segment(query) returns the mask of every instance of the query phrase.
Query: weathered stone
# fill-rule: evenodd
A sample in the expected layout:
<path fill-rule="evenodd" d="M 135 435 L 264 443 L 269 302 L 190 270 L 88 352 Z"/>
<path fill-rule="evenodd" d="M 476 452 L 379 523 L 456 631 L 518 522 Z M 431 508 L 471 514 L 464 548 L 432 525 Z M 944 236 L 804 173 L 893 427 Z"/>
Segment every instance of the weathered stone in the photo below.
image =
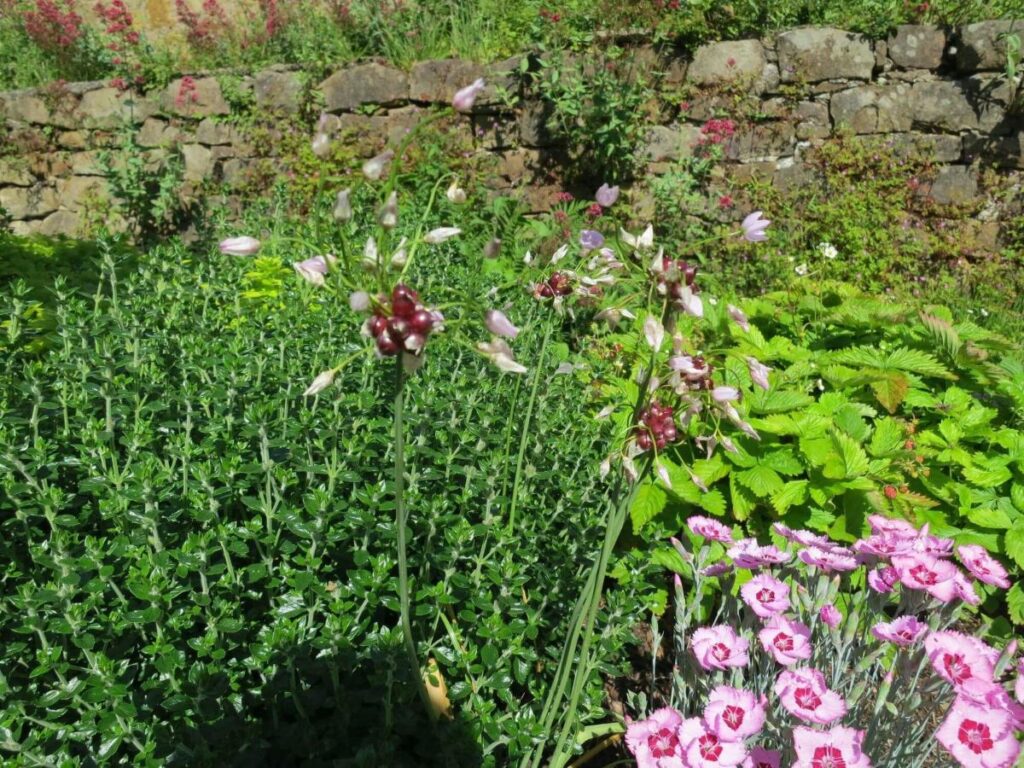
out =
<path fill-rule="evenodd" d="M 669 87 L 682 85 L 685 81 L 688 69 L 688 63 L 686 59 L 681 56 L 673 54 L 663 60 L 661 71 L 662 78 L 661 81 L 663 86 Z"/>
<path fill-rule="evenodd" d="M 352 113 L 345 113 L 339 116 L 337 128 L 333 133 L 339 141 L 345 142 L 349 146 L 360 156 L 369 157 L 380 152 L 383 146 L 389 144 L 394 145 L 401 141 L 422 118 L 423 110 L 417 105 L 390 110 L 386 113 L 371 116 Z"/>
<path fill-rule="evenodd" d="M 909 130 L 912 124 L 913 116 L 909 108 L 909 86 L 901 84 L 892 86 L 862 86 L 832 94 L 830 106 L 832 120 L 836 127 L 845 125 L 858 134 L 899 132 Z"/>
<path fill-rule="evenodd" d="M 319 85 L 319 90 L 323 93 L 326 109 L 331 112 L 352 111 L 363 105 L 370 104 L 387 106 L 400 104 L 409 98 L 409 84 L 407 76 L 399 70 L 376 63 L 368 63 L 340 70 L 329 77 Z"/>
<path fill-rule="evenodd" d="M 198 126 L 195 135 L 195 140 L 199 143 L 212 146 L 219 145 L 226 145 L 240 142 L 242 138 L 234 125 L 209 118 L 205 118 Z"/>
<path fill-rule="evenodd" d="M 921 183 L 915 192 L 918 196 L 940 205 L 963 205 L 974 201 L 978 194 L 978 180 L 977 173 L 972 167 L 961 165 L 951 165 L 940 168 L 935 178 Z"/>
<path fill-rule="evenodd" d="M 58 135 L 57 140 L 58 146 L 65 149 L 82 149 L 86 147 L 87 143 L 87 135 L 81 131 L 67 131 Z"/>
<path fill-rule="evenodd" d="M 505 115 L 493 114 L 479 114 L 472 117 L 473 132 L 478 146 L 488 150 L 499 150 L 514 147 L 518 142 L 518 126 L 516 120 Z"/>
<path fill-rule="evenodd" d="M 280 110 L 291 113 L 298 111 L 302 103 L 303 85 L 302 77 L 299 72 L 266 70 L 256 74 L 253 79 L 253 92 L 256 104 L 261 108 Z"/>
<path fill-rule="evenodd" d="M 964 141 L 964 148 L 967 160 L 980 156 L 1004 168 L 1024 169 L 1024 132 L 1018 131 L 1012 135 L 1003 137 L 993 137 L 982 134 L 969 134 Z"/>
<path fill-rule="evenodd" d="M 549 119 L 553 112 L 553 106 L 545 102 L 530 102 L 521 108 L 518 121 L 520 141 L 523 146 L 530 147 L 544 147 L 556 144 L 557 140 L 549 126 Z"/>
<path fill-rule="evenodd" d="M 1014 33 L 1020 34 L 1024 29 L 1024 20 L 1007 20 L 984 21 L 964 26 L 960 30 L 957 43 L 956 64 L 959 71 L 965 73 L 987 70 L 1001 70 L 1005 68 L 1007 59 L 1007 36 Z"/>
<path fill-rule="evenodd" d="M 538 150 L 528 149 L 518 149 L 496 154 L 497 162 L 494 176 L 506 182 L 501 186 L 517 185 L 525 178 L 532 178 L 536 173 L 541 163 L 541 154 Z"/>
<path fill-rule="evenodd" d="M 700 129 L 690 125 L 681 125 L 677 126 L 655 126 L 650 129 L 644 151 L 647 160 L 652 163 L 658 163 L 668 161 L 673 161 L 692 156 L 696 144 L 701 134 Z"/>
<path fill-rule="evenodd" d="M 77 211 L 87 209 L 110 199 L 109 189 L 105 181 L 95 176 L 85 177 L 73 176 L 69 178 L 58 180 L 57 185 L 57 191 L 61 208 L 73 211 Z"/>
<path fill-rule="evenodd" d="M 116 128 L 126 123 L 140 123 L 156 112 L 155 104 L 149 100 L 128 92 L 122 92 L 114 88 L 107 87 L 88 91 L 82 96 L 79 108 L 83 126 L 97 128 Z"/>
<path fill-rule="evenodd" d="M 43 100 L 33 91 L 7 92 L 3 97 L 4 107 L 4 115 L 10 120 L 23 123 L 38 124 L 48 124 L 50 120 L 50 113 Z"/>
<path fill-rule="evenodd" d="M 875 60 L 874 71 L 883 72 L 892 68 L 892 63 L 888 56 L 888 46 L 885 40 L 876 40 L 873 45 Z"/>
<path fill-rule="evenodd" d="M 224 183 L 232 187 L 239 187 L 244 185 L 250 180 L 256 161 L 250 159 L 236 158 L 225 160 L 221 170 L 221 177 Z"/>
<path fill-rule="evenodd" d="M 763 92 L 772 93 L 777 92 L 781 82 L 779 68 L 777 62 L 767 62 L 764 67 L 761 75 L 760 86 Z"/>
<path fill-rule="evenodd" d="M 811 101 L 800 101 L 793 111 L 793 118 L 796 122 L 795 131 L 797 139 L 803 140 L 827 137 L 831 132 L 831 126 L 827 104 L 823 102 Z"/>
<path fill-rule="evenodd" d="M 67 210 L 59 210 L 50 214 L 46 218 L 34 223 L 34 234 L 50 237 L 64 236 L 75 237 L 82 235 L 82 222 L 77 213 Z"/>
<path fill-rule="evenodd" d="M 59 204 L 57 193 L 53 187 L 39 184 L 31 187 L 14 187 L 0 188 L 0 207 L 4 208 L 13 219 L 21 219 L 40 218 L 56 210 Z"/>
<path fill-rule="evenodd" d="M 763 46 L 758 40 L 739 40 L 707 44 L 698 48 L 687 71 L 686 80 L 697 85 L 716 86 L 736 83 L 749 86 L 758 91 L 764 90 L 760 86 L 763 73 L 767 63 Z"/>
<path fill-rule="evenodd" d="M 79 176 L 106 176 L 106 170 L 101 159 L 101 150 L 89 150 L 81 152 L 72 153 L 69 158 L 69 169 L 72 174 Z M 112 163 L 115 167 L 124 165 L 125 158 L 119 153 L 111 153 L 108 157 L 108 161 Z"/>
<path fill-rule="evenodd" d="M 24 163 L 13 160 L 0 159 L 0 185 L 25 187 L 30 186 L 35 183 L 35 179 Z"/>
<path fill-rule="evenodd" d="M 777 39 L 780 75 L 783 82 L 816 82 L 838 78 L 870 80 L 874 65 L 874 55 L 870 43 L 865 37 L 834 28 L 801 28 L 781 33 Z"/>
<path fill-rule="evenodd" d="M 898 26 L 887 42 L 887 55 L 897 67 L 908 69 L 936 69 L 941 65 L 946 43 L 946 35 L 943 29 L 933 25 L 916 25 L 909 24 Z"/>
<path fill-rule="evenodd" d="M 160 99 L 160 108 L 165 114 L 193 117 L 205 117 L 215 115 L 225 115 L 230 113 L 230 108 L 223 96 L 220 84 L 214 77 L 196 78 L 181 78 L 171 82 L 164 91 Z"/>
<path fill-rule="evenodd" d="M 782 193 L 786 194 L 815 185 L 819 184 L 820 180 L 819 175 L 813 167 L 799 162 L 780 163 L 772 175 L 772 185 Z"/>
<path fill-rule="evenodd" d="M 1005 79 L 979 75 L 956 81 L 920 81 L 912 85 L 909 100 L 909 107 L 913 115 L 913 127 L 931 131 L 957 132 L 967 130 L 1008 134 L 1011 129 L 1004 112 L 1011 93 Z"/>
<path fill-rule="evenodd" d="M 136 135 L 136 141 L 140 146 L 149 148 L 173 145 L 179 140 L 180 131 L 160 119 L 150 118 L 145 121 Z"/>
<path fill-rule="evenodd" d="M 484 106 L 502 104 L 508 99 L 517 99 L 521 96 L 522 74 L 526 65 L 526 57 L 519 55 L 494 63 L 487 67 L 485 75 L 486 86 L 479 96 L 476 102 Z"/>
<path fill-rule="evenodd" d="M 963 146 L 960 136 L 947 134 L 935 134 L 904 133 L 891 135 L 888 140 L 896 154 L 904 159 L 914 155 L 922 156 L 934 162 L 947 163 L 957 163 L 961 158 Z"/>
<path fill-rule="evenodd" d="M 456 59 L 426 60 L 414 64 L 410 72 L 409 81 L 409 98 L 415 101 L 441 103 L 449 103 L 457 91 L 484 76 L 484 68 L 477 64 Z"/>
<path fill-rule="evenodd" d="M 186 144 L 180 147 L 184 161 L 184 179 L 194 181 L 200 181 L 212 176 L 214 168 L 214 159 L 210 149 L 200 144 Z"/>
<path fill-rule="evenodd" d="M 728 159 L 742 162 L 763 161 L 793 154 L 795 134 L 793 125 L 788 122 L 768 122 L 742 126 L 728 142 L 725 148 L 725 154 Z"/>

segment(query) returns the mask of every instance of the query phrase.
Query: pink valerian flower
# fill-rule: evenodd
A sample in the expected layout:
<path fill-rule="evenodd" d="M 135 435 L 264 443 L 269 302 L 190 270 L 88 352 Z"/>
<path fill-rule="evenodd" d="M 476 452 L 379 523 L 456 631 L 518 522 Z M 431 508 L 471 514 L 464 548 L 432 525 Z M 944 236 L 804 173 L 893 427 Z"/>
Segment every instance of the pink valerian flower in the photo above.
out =
<path fill-rule="evenodd" d="M 749 755 L 742 765 L 742 768 L 780 768 L 781 758 L 781 752 L 775 750 L 771 750 L 758 746 L 754 746 L 750 751 Z"/>
<path fill-rule="evenodd" d="M 924 644 L 926 652 L 937 674 L 951 684 L 959 695 L 983 702 L 986 695 L 995 685 L 995 666 L 1000 655 L 996 650 L 979 639 L 969 635 L 951 631 L 932 632 L 925 639 Z"/>
<path fill-rule="evenodd" d="M 684 751 L 679 732 L 683 719 L 675 709 L 663 708 L 655 711 L 645 720 L 631 722 L 627 727 L 625 738 L 627 746 L 636 759 L 639 768 L 682 768 L 684 755 Z"/>
<path fill-rule="evenodd" d="M 983 547 L 976 545 L 963 545 L 957 548 L 958 557 L 966 569 L 978 580 L 984 583 L 999 587 L 1003 589 L 1009 589 L 1011 585 L 1008 579 L 1008 575 L 1004 567 L 987 553 Z"/>
<path fill-rule="evenodd" d="M 710 730 L 724 741 L 742 741 L 760 732 L 766 719 L 765 700 L 763 696 L 758 698 L 754 693 L 720 684 L 709 694 L 704 711 L 704 721 Z"/>
<path fill-rule="evenodd" d="M 820 731 L 798 725 L 793 731 L 793 735 L 796 758 L 793 768 L 871 768 L 870 758 L 862 752 L 863 731 L 841 726 L 835 727 L 828 731 Z"/>
<path fill-rule="evenodd" d="M 618 199 L 620 190 L 618 186 L 609 186 L 606 182 L 598 188 L 595 194 L 595 199 L 598 205 L 604 208 L 609 208 L 613 206 Z"/>
<path fill-rule="evenodd" d="M 871 631 L 874 636 L 880 640 L 887 641 L 899 646 L 909 646 L 919 642 L 928 631 L 928 626 L 913 616 L 901 616 L 890 622 L 880 622 L 874 625 Z"/>
<path fill-rule="evenodd" d="M 832 604 L 826 604 L 819 610 L 819 618 L 825 625 L 833 629 L 839 626 L 842 620 L 842 616 L 839 610 Z"/>
<path fill-rule="evenodd" d="M 1015 736 L 1012 719 L 1008 714 L 979 705 L 959 696 L 936 733 L 936 740 L 965 768 L 1010 768 L 1016 764 L 1021 747 Z"/>
<path fill-rule="evenodd" d="M 753 383 L 766 391 L 770 388 L 768 376 L 773 369 L 761 363 L 755 358 L 748 355 L 745 359 L 747 363 L 749 374 Z"/>
<path fill-rule="evenodd" d="M 867 578 L 870 588 L 881 594 L 887 594 L 893 591 L 894 587 L 899 581 L 899 575 L 894 567 L 888 566 L 879 569 L 870 571 Z"/>
<path fill-rule="evenodd" d="M 782 666 L 790 666 L 810 658 L 812 654 L 811 637 L 811 630 L 802 623 L 778 615 L 771 618 L 757 635 L 764 649 Z"/>
<path fill-rule="evenodd" d="M 897 555 L 892 558 L 892 564 L 899 576 L 900 582 L 907 588 L 925 591 L 942 602 L 947 603 L 958 597 L 956 589 L 955 578 L 958 570 L 954 564 L 924 553 L 916 553 L 909 555 Z"/>
<path fill-rule="evenodd" d="M 787 611 L 791 607 L 789 595 L 789 589 L 786 584 L 767 573 L 762 573 L 755 576 L 742 587 L 740 591 L 742 598 L 758 617 L 765 618 Z"/>
<path fill-rule="evenodd" d="M 782 551 L 773 545 L 760 546 L 755 539 L 747 538 L 738 541 L 727 552 L 728 557 L 733 560 L 734 567 L 755 570 L 767 565 L 774 565 L 786 562 L 792 558 L 790 554 Z"/>
<path fill-rule="evenodd" d="M 685 757 L 683 764 L 687 768 L 737 768 L 746 756 L 746 749 L 741 742 L 725 740 L 710 730 L 707 724 L 699 718 L 690 718 L 685 720 L 679 730 L 680 739 L 684 745 Z"/>
<path fill-rule="evenodd" d="M 485 79 L 479 78 L 471 84 L 457 91 L 454 96 L 452 101 L 452 105 L 455 110 L 462 112 L 467 112 L 471 110 L 478 96 L 485 89 Z"/>
<path fill-rule="evenodd" d="M 760 242 L 767 239 L 765 231 L 771 222 L 763 218 L 761 211 L 757 211 L 750 214 L 743 219 L 741 225 L 743 237 L 750 242 Z"/>
<path fill-rule="evenodd" d="M 709 627 L 701 627 L 694 632 L 691 642 L 691 647 L 696 660 L 704 670 L 722 670 L 732 667 L 745 667 L 748 663 L 749 643 L 747 639 L 738 635 L 732 627 L 725 625 L 718 625 Z"/>
<path fill-rule="evenodd" d="M 841 696 L 828 688 L 820 671 L 808 668 L 783 672 L 777 678 L 774 689 L 785 709 L 795 716 L 807 722 L 826 725 L 844 716 L 847 709 L 846 704 Z"/>
<path fill-rule="evenodd" d="M 855 558 L 838 549 L 827 550 L 812 546 L 799 551 L 798 558 L 806 564 L 819 568 L 828 574 L 834 571 L 848 572 L 856 569 L 859 564 Z"/>
<path fill-rule="evenodd" d="M 731 544 L 733 541 L 731 528 L 713 519 L 703 516 L 691 516 L 686 523 L 688 528 L 695 534 L 701 536 L 706 539 Z"/>

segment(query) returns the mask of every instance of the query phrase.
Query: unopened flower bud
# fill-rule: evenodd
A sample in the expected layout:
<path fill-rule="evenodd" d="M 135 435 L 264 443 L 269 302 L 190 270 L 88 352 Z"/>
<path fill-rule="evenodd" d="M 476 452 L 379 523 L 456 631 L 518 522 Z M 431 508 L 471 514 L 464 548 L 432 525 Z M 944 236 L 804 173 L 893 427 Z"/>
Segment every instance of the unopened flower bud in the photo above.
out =
<path fill-rule="evenodd" d="M 340 222 L 347 222 L 352 218 L 353 212 L 350 201 L 350 189 L 346 188 L 338 192 L 333 212 L 334 219 Z"/>
<path fill-rule="evenodd" d="M 317 394 L 325 389 L 333 383 L 336 372 L 333 368 L 320 373 L 311 383 L 304 393 L 304 396 L 312 396 Z"/>
<path fill-rule="evenodd" d="M 383 228 L 391 229 L 397 226 L 398 214 L 398 209 L 397 192 L 392 191 L 387 200 L 379 212 L 379 222 Z"/>

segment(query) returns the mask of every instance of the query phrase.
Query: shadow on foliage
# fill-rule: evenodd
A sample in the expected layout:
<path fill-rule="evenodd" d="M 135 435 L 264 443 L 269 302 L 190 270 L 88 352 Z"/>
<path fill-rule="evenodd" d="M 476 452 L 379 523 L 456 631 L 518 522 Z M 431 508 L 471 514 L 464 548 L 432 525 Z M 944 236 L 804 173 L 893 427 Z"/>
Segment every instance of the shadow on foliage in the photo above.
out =
<path fill-rule="evenodd" d="M 218 675 L 200 680 L 180 697 L 151 703 L 172 724 L 162 736 L 156 753 L 167 756 L 166 766 L 273 768 L 288 766 L 347 768 L 477 768 L 484 760 L 472 728 L 462 718 L 434 723 L 427 717 L 407 680 L 405 657 L 400 648 L 386 649 L 357 664 L 354 656 L 343 652 L 332 658 L 317 658 L 321 650 L 307 643 L 289 648 L 272 664 L 278 671 L 257 691 L 240 692 L 229 690 L 227 675 Z M 184 711 L 199 725 L 185 726 Z"/>

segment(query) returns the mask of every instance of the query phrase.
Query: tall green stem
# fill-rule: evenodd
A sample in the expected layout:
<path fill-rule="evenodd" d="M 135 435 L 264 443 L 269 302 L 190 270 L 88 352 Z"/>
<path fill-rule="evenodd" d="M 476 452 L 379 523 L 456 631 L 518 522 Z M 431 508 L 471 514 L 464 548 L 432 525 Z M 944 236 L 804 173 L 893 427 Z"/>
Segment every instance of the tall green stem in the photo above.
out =
<path fill-rule="evenodd" d="M 396 357 L 395 376 L 395 387 L 393 408 L 394 430 L 394 479 L 399 575 L 400 618 L 405 649 L 407 654 L 411 677 L 425 710 L 429 717 L 433 718 L 433 711 L 422 676 L 411 625 L 410 596 L 407 556 L 407 541 L 406 537 L 407 517 L 404 496 L 404 390 L 405 378 L 402 363 L 402 353 Z"/>
<path fill-rule="evenodd" d="M 519 495 L 519 488 L 523 471 L 523 466 L 526 448 L 530 433 L 530 429 L 540 381 L 544 367 L 544 359 L 551 330 L 550 324 L 545 331 L 536 363 L 530 397 L 523 425 L 511 495 L 511 501 L 507 528 L 509 532 L 513 531 Z"/>

